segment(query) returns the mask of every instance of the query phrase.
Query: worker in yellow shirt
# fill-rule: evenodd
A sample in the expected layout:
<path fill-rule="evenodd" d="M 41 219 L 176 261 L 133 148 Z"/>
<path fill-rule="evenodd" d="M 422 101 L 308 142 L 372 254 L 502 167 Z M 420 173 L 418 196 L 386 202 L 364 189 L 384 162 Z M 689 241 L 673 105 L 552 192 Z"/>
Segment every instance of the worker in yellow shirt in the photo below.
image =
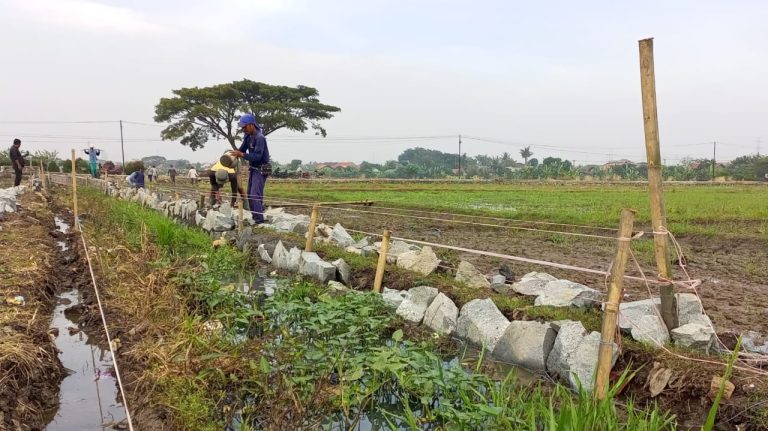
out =
<path fill-rule="evenodd" d="M 249 208 L 246 196 L 243 190 L 239 185 L 235 167 L 231 168 L 224 166 L 219 160 L 208 170 L 208 175 L 211 186 L 210 200 L 212 205 L 217 204 L 221 204 L 222 200 L 219 191 L 228 181 L 231 187 L 231 206 L 235 207 L 237 200 L 237 195 L 240 195 L 244 203 L 244 210 Z"/>

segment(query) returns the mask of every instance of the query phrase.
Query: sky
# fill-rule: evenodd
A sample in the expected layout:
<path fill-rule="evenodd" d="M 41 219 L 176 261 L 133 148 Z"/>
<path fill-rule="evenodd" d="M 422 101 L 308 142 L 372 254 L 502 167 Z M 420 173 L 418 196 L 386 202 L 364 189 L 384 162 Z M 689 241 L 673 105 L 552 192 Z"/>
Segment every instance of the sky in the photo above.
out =
<path fill-rule="evenodd" d="M 155 155 L 207 163 L 229 147 L 224 141 L 212 141 L 196 152 L 175 142 L 160 140 L 161 127 L 153 122 L 155 104 L 178 88 L 211 85 L 245 79 L 281 85 L 317 87 L 321 101 L 342 108 L 333 119 L 324 122 L 328 138 L 282 131 L 267 136 L 273 160 L 384 162 L 415 146 L 458 153 L 458 135 L 463 135 L 461 150 L 469 155 L 509 153 L 518 160 L 521 147 L 530 146 L 536 158 L 556 156 L 587 165 L 625 157 L 639 162 L 645 158 L 637 40 L 653 36 L 662 158 L 671 164 L 687 156 L 711 158 L 715 141 L 718 161 L 768 150 L 768 3 L 733 1 L 573 1 L 303 0 L 190 0 L 186 1 L 0 0 L 0 142 L 19 137 L 27 150 L 54 150 L 64 157 L 91 144 L 103 149 L 105 159 L 121 160 L 119 120 L 123 120 L 125 160 Z"/>

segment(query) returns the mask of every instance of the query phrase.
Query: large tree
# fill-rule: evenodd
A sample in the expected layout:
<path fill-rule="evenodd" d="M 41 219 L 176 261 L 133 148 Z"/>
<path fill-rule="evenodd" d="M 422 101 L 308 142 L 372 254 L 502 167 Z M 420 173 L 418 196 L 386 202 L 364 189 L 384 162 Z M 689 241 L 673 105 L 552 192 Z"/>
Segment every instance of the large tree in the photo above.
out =
<path fill-rule="evenodd" d="M 301 85 L 294 87 L 270 85 L 245 79 L 240 81 L 201 88 L 196 87 L 173 90 L 174 97 L 161 99 L 156 107 L 154 120 L 159 123 L 170 123 L 160 132 L 163 140 L 177 140 L 194 150 L 204 147 L 209 139 L 226 139 L 234 150 L 238 147 L 235 143 L 239 133 L 236 123 L 242 113 L 253 113 L 257 117 L 265 135 L 284 128 L 293 131 L 304 132 L 311 128 L 324 137 L 326 132 L 319 121 L 329 119 L 341 108 L 320 103 L 317 89 Z"/>

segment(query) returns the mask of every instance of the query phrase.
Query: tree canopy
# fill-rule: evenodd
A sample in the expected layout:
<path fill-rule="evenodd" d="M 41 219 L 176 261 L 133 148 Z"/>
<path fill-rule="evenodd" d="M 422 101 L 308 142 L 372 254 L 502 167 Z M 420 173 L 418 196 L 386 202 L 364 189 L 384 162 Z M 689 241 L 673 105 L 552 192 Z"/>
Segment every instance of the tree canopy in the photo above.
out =
<path fill-rule="evenodd" d="M 226 139 L 233 148 L 237 148 L 236 141 L 239 131 L 236 123 L 242 113 L 253 113 L 261 124 L 265 135 L 284 128 L 292 131 L 305 132 L 311 128 L 319 135 L 326 136 L 326 131 L 319 121 L 330 119 L 340 108 L 320 103 L 318 91 L 314 88 L 301 85 L 294 87 L 270 85 L 245 79 L 240 81 L 200 88 L 196 87 L 173 90 L 174 97 L 162 98 L 155 108 L 155 121 L 159 123 L 170 123 L 160 132 L 163 140 L 177 140 L 194 150 L 204 147 L 209 139 Z"/>

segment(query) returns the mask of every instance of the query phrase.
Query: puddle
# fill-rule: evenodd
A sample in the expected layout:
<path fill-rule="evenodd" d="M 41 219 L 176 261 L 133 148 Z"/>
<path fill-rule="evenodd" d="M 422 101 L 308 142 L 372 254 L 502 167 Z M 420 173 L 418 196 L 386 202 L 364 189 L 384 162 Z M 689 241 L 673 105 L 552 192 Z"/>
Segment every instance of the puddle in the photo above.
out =
<path fill-rule="evenodd" d="M 106 425 L 116 423 L 125 418 L 123 406 L 118 401 L 118 393 L 110 353 L 91 343 L 87 334 L 79 329 L 76 323 L 80 316 L 79 308 L 80 296 L 78 290 L 70 290 L 60 294 L 55 308 L 51 327 L 58 329 L 59 334 L 56 338 L 55 343 L 60 352 L 59 358 L 69 374 L 61 383 L 59 398 L 59 409 L 53 414 L 46 430 L 50 431 L 81 430 L 86 431 L 107 429 Z"/>
<path fill-rule="evenodd" d="M 61 381 L 58 410 L 48 413 L 47 431 L 92 431 L 108 429 L 125 418 L 124 409 L 119 401 L 111 354 L 108 350 L 103 350 L 91 342 L 87 334 L 79 329 L 77 322 L 80 317 L 81 294 L 76 288 L 59 294 L 50 327 L 59 330 L 54 342 L 59 352 L 59 358 L 69 374 Z M 58 230 L 63 233 L 67 233 L 70 226 L 58 217 L 54 220 Z M 69 248 L 65 241 L 57 241 L 62 252 Z"/>

